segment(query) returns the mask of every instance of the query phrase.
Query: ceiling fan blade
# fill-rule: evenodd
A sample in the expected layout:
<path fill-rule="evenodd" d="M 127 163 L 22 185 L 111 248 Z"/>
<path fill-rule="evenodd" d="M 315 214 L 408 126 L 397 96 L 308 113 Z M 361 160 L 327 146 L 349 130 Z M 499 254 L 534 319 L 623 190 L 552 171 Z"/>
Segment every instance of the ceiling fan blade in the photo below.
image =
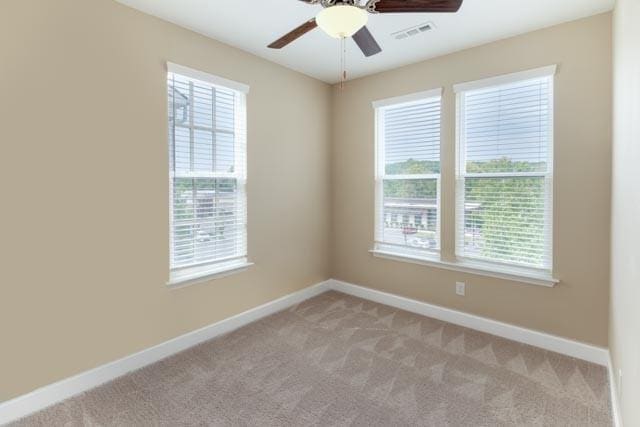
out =
<path fill-rule="evenodd" d="M 381 52 L 382 50 L 371 33 L 365 25 L 357 32 L 352 36 L 353 39 L 366 57 L 369 57 L 376 54 Z"/>
<path fill-rule="evenodd" d="M 280 49 L 289 44 L 308 32 L 316 28 L 317 24 L 315 18 L 313 18 L 298 27 L 277 40 L 270 44 L 268 47 L 274 49 Z"/>
<path fill-rule="evenodd" d="M 457 12 L 460 8 L 464 0 L 379 0 L 373 4 L 373 8 L 376 12 L 381 13 L 432 12 L 430 13 L 447 12 Z"/>

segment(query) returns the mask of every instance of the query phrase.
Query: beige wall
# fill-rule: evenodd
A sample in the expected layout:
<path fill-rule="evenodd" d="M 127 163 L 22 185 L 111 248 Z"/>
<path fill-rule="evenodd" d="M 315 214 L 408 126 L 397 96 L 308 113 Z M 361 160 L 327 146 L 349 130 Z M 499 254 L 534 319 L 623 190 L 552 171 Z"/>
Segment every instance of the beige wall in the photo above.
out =
<path fill-rule="evenodd" d="M 347 83 L 345 91 L 331 93 L 330 86 L 108 0 L 23 0 L 0 2 L 0 120 L 3 150 L 0 183 L 3 199 L 1 245 L 3 257 L 0 291 L 0 402 L 175 337 L 333 276 L 341 279 L 599 345 L 607 345 L 611 99 L 610 15 L 606 14 L 483 46 Z M 443 127 L 443 248 L 449 258 L 453 252 L 454 83 L 552 64 L 560 65 L 556 87 L 556 154 L 555 271 L 563 281 L 555 290 L 374 258 L 368 253 L 373 239 L 373 112 L 370 101 L 445 86 Z M 255 265 L 244 273 L 180 289 L 168 289 L 168 181 L 164 63 L 168 60 L 248 84 L 248 163 L 249 255 Z M 455 297 L 453 289 L 456 279 L 468 282 L 467 298 Z"/>
<path fill-rule="evenodd" d="M 331 90 L 330 86 L 108 0 L 0 1 L 0 122 L 2 149 L 0 173 L 2 273 L 0 293 L 0 401 L 132 353 L 329 278 L 330 211 L 329 142 Z M 248 150 L 249 256 L 255 265 L 245 273 L 173 291 L 164 286 L 168 278 L 168 162 L 165 61 L 169 60 L 251 85 L 248 104 Z"/>
<path fill-rule="evenodd" d="M 333 202 L 333 277 L 339 279 L 570 338 L 603 346 L 607 346 L 610 200 L 611 105 L 611 14 L 603 14 L 463 51 L 350 82 L 342 92 L 334 88 L 333 118 L 334 128 L 332 156 Z M 454 189 L 455 97 L 452 91 L 452 84 L 544 66 L 559 64 L 555 90 L 555 196 L 554 231 L 555 275 L 563 281 L 554 289 L 459 273 L 373 257 L 368 251 L 373 245 L 374 215 L 374 113 L 371 101 L 444 86 L 443 108 L 442 171 L 443 254 L 451 260 L 454 250 Z M 455 296 L 455 281 L 467 282 L 467 297 Z"/>
<path fill-rule="evenodd" d="M 640 239 L 640 29 L 640 3 L 636 0 L 617 0 L 614 16 L 614 98 L 612 210 L 610 344 L 618 396 L 621 404 L 621 411 L 625 426 L 640 426 L 640 408 L 638 404 L 640 397 L 640 247 L 637 243 Z M 618 377 L 620 371 L 623 377 Z"/>

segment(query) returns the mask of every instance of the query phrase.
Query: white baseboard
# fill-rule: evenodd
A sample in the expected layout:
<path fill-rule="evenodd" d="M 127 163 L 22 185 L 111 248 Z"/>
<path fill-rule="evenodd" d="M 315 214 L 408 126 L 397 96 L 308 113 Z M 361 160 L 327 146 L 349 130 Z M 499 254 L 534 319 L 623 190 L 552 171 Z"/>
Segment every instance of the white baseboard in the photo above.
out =
<path fill-rule="evenodd" d="M 616 380 L 615 370 L 610 353 L 609 351 L 608 360 L 608 370 L 609 376 L 610 394 L 612 413 L 614 427 L 623 427 L 619 403 L 617 387 L 618 383 L 617 378 Z"/>
<path fill-rule="evenodd" d="M 614 427 L 623 427 L 619 403 L 613 364 L 608 349 L 524 328 L 482 317 L 415 300 L 333 279 L 326 282 L 329 289 L 422 315 L 465 327 L 545 349 L 607 367 L 608 372 L 613 423 Z"/>
<path fill-rule="evenodd" d="M 226 333 L 322 293 L 328 290 L 328 282 L 322 282 L 223 320 L 123 358 L 81 373 L 74 376 L 43 387 L 11 400 L 0 403 L 0 425 L 11 422 L 112 380 L 127 373 L 158 361 L 198 344 Z"/>
<path fill-rule="evenodd" d="M 608 353 L 607 349 L 528 329 L 486 318 L 407 298 L 333 279 L 328 281 L 328 288 L 341 292 L 422 315 L 465 327 L 545 349 L 601 365 L 608 366 Z"/>
<path fill-rule="evenodd" d="M 612 375 L 608 350 L 598 347 L 454 310 L 348 283 L 331 279 L 278 299 L 126 357 L 46 386 L 14 399 L 0 403 L 0 425 L 16 420 L 112 380 L 127 373 L 153 363 L 198 344 L 241 327 L 252 322 L 327 291 L 333 290 L 437 319 L 549 350 L 609 367 L 612 391 L 612 403 L 616 425 L 621 427 L 617 405 L 617 394 L 613 391 L 614 383 Z"/>

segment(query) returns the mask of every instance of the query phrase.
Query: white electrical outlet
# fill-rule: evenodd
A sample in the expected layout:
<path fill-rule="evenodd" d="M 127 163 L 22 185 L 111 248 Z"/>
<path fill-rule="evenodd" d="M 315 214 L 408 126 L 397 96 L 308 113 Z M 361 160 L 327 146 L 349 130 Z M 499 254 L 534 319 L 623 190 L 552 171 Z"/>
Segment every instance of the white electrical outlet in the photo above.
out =
<path fill-rule="evenodd" d="M 465 296 L 465 286 L 466 286 L 464 282 L 456 282 L 456 294 L 461 296 Z"/>

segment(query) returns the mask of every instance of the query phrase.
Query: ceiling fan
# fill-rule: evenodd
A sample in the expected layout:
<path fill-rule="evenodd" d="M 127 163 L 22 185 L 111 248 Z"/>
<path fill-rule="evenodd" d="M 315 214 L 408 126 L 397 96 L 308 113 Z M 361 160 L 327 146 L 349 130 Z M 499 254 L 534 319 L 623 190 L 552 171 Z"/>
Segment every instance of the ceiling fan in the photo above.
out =
<path fill-rule="evenodd" d="M 323 8 L 316 16 L 267 46 L 273 49 L 280 49 L 294 41 L 303 35 L 319 26 L 331 37 L 344 39 L 351 36 L 365 56 L 369 57 L 378 53 L 382 50 L 371 33 L 366 26 L 368 19 L 368 13 L 374 14 L 395 13 L 418 13 L 457 12 L 462 4 L 463 0 L 299 0 L 311 5 L 320 4 Z"/>

